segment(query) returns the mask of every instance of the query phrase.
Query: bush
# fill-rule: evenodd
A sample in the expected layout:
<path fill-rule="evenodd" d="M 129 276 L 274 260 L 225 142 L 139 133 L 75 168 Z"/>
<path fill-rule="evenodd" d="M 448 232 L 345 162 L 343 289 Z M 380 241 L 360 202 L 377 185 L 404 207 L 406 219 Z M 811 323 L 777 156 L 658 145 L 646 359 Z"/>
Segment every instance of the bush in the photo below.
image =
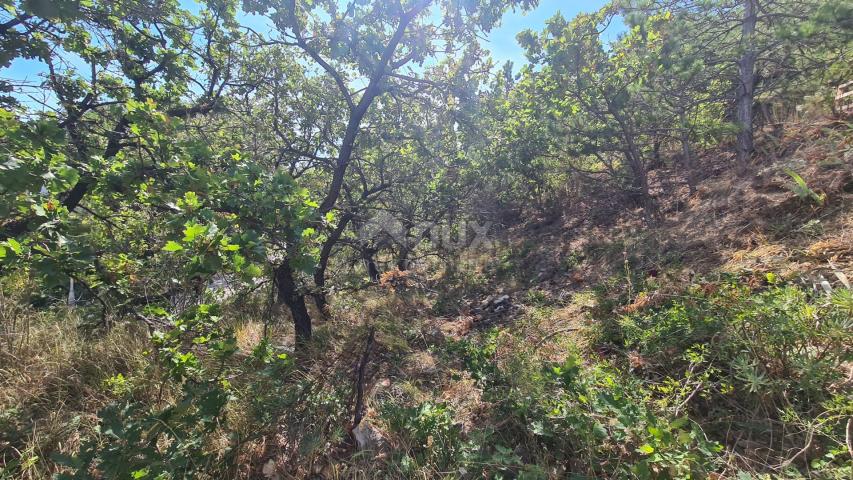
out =
<path fill-rule="evenodd" d="M 564 362 L 528 362 L 531 353 L 522 349 L 515 350 L 520 359 L 504 359 L 499 366 L 495 358 L 494 336 L 489 336 L 479 348 L 469 342 L 453 348 L 463 353 L 465 365 L 486 389 L 485 398 L 498 405 L 492 414 L 497 423 L 504 426 L 489 441 L 522 446 L 515 471 L 520 473 L 525 465 L 548 465 L 561 476 L 571 473 L 589 476 L 635 476 L 641 478 L 679 478 L 702 477 L 712 470 L 721 447 L 713 441 L 707 441 L 698 426 L 686 417 L 675 418 L 654 410 L 648 399 L 648 392 L 640 382 L 606 362 L 584 364 L 577 355 L 569 355 Z"/>
<path fill-rule="evenodd" d="M 161 374 L 163 388 L 170 381 L 180 387 L 180 396 L 162 408 L 148 406 L 145 402 L 126 400 L 110 404 L 99 413 L 98 434 L 83 444 L 75 457 L 55 456 L 57 462 L 72 469 L 74 474 L 62 474 L 59 478 L 78 479 L 92 478 L 92 471 L 109 478 L 150 478 L 165 479 L 192 478 L 226 470 L 232 463 L 222 460 L 221 455 L 231 453 L 230 449 L 218 450 L 210 447 L 212 436 L 225 424 L 225 408 L 232 397 L 229 383 L 223 375 L 225 362 L 236 352 L 236 341 L 231 330 L 220 326 L 217 306 L 199 305 L 173 321 L 169 330 L 155 332 L 153 336 L 155 367 Z"/>
<path fill-rule="evenodd" d="M 404 474 L 410 474 L 427 466 L 442 472 L 459 462 L 465 450 L 466 446 L 462 440 L 460 426 L 454 422 L 452 413 L 446 404 L 426 402 L 411 408 L 391 403 L 384 404 L 381 410 L 382 417 L 403 445 L 399 462 Z"/>
<path fill-rule="evenodd" d="M 765 463 L 751 466 L 759 469 L 801 466 L 826 454 L 832 457 L 814 464 L 830 469 L 838 466 L 834 451 L 843 443 L 845 415 L 853 406 L 849 398 L 839 403 L 838 394 L 845 389 L 844 363 L 850 361 L 853 342 L 853 319 L 846 310 L 846 290 L 838 290 L 831 296 L 806 290 L 798 286 L 779 284 L 775 275 L 768 275 L 768 286 L 755 290 L 734 280 L 718 285 L 695 286 L 654 311 L 622 316 L 619 323 L 626 347 L 645 362 L 644 376 L 651 379 L 663 375 L 663 380 L 652 383 L 659 404 L 667 409 L 690 408 L 711 434 L 734 443 L 734 449 L 755 448 L 756 442 L 767 450 Z M 741 437 L 754 439 L 741 445 L 737 439 Z M 792 459 L 793 454 L 801 450 L 801 454 Z"/>

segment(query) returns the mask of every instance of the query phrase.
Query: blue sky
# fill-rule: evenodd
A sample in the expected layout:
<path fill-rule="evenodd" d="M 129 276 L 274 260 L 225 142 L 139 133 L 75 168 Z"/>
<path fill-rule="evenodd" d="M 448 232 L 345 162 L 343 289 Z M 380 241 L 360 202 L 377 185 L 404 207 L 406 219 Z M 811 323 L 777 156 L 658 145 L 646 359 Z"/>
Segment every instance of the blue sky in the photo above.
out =
<path fill-rule="evenodd" d="M 578 13 L 596 11 L 608 2 L 604 0 L 540 0 L 539 5 L 536 9 L 525 13 L 518 11 L 505 13 L 500 27 L 489 33 L 485 46 L 492 52 L 492 56 L 499 65 L 510 59 L 517 67 L 526 61 L 522 48 L 518 44 L 515 38 L 518 33 L 527 29 L 542 30 L 547 20 L 559 12 L 567 19 L 573 19 Z M 620 23 L 614 22 L 603 35 L 606 40 L 613 40 L 625 27 Z"/>

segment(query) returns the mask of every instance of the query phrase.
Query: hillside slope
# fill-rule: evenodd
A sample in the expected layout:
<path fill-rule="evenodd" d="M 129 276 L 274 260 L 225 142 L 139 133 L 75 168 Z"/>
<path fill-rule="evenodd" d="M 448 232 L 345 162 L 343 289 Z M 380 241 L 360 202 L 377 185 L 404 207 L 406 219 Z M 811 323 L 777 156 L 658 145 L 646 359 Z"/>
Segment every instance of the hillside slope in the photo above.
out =
<path fill-rule="evenodd" d="M 621 207 L 605 192 L 567 203 L 497 230 L 486 249 L 466 251 L 452 262 L 428 262 L 408 272 L 387 272 L 379 285 L 334 296 L 327 318 L 317 326 L 309 365 L 293 360 L 289 321 L 263 325 L 269 307 L 257 298 L 234 298 L 219 315 L 234 332 L 236 355 L 228 360 L 208 359 L 229 373 L 224 387 L 231 399 L 224 418 L 206 418 L 204 410 L 165 408 L 190 394 L 169 386 L 151 351 L 163 355 L 165 334 L 149 338 L 145 329 L 123 324 L 102 335 L 78 330 L 82 309 L 38 310 L 26 304 L 26 279 L 4 284 L 1 313 L 9 342 L 1 351 L 0 441 L 5 471 L 21 478 L 46 478 L 74 462 L 63 456 L 108 444 L 117 458 L 145 460 L 151 451 L 139 451 L 140 432 L 177 417 L 186 441 L 156 447 L 206 460 L 196 471 L 220 471 L 232 478 L 850 478 L 853 406 L 853 208 L 853 139 L 849 124 L 827 122 L 788 126 L 783 139 L 762 138 L 754 176 L 738 176 L 723 148 L 700 154 L 707 173 L 691 195 L 676 170 L 662 165 L 650 175 L 660 208 L 653 216 Z M 106 431 L 95 426 L 116 424 L 123 418 L 130 427 Z M 141 410 L 152 416 L 130 417 Z"/>
<path fill-rule="evenodd" d="M 366 318 L 379 319 L 380 343 L 388 344 L 387 369 L 378 371 L 368 423 L 386 438 L 388 452 L 408 451 L 414 469 L 429 477 L 472 455 L 487 475 L 614 477 L 742 477 L 748 473 L 844 479 L 850 472 L 847 431 L 853 378 L 850 281 L 853 276 L 853 149 L 848 125 L 828 122 L 790 126 L 782 139 L 763 138 L 762 147 L 774 149 L 758 159 L 755 176 L 743 177 L 730 168 L 731 157 L 714 149 L 701 154 L 709 172 L 692 195 L 678 184 L 678 173 L 662 168 L 653 173 L 653 187 L 665 201 L 654 219 L 637 212 L 614 210 L 608 198 L 590 198 L 504 230 L 493 259 L 485 261 L 473 251 L 464 271 L 439 280 L 423 291 L 398 292 L 385 302 L 374 298 Z M 446 443 L 446 452 L 436 454 L 434 442 Z"/>

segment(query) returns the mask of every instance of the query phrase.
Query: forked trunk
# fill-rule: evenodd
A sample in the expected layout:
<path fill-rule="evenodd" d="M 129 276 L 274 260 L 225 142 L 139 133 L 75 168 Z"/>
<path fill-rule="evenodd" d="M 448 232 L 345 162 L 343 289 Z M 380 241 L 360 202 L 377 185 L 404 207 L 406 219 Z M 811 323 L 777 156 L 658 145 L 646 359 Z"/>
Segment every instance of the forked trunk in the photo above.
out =
<path fill-rule="evenodd" d="M 325 273 L 328 267 L 328 263 L 334 246 L 340 239 L 349 222 L 354 218 L 354 213 L 348 210 L 340 219 L 337 226 L 331 232 L 321 248 L 317 267 L 313 275 L 315 287 L 315 291 L 313 295 L 316 304 L 321 313 L 325 315 L 328 302 L 326 294 Z"/>
<path fill-rule="evenodd" d="M 648 174 L 639 151 L 631 138 L 628 141 L 629 147 L 625 154 L 631 174 L 630 194 L 631 198 L 637 205 L 647 209 L 652 206 L 649 194 L 648 179 Z"/>

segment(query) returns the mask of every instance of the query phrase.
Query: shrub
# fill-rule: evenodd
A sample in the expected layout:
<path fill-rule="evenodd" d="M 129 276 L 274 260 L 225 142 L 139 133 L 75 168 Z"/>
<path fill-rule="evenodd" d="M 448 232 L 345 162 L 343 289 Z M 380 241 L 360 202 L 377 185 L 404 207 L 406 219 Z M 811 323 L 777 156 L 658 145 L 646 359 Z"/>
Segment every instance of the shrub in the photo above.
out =
<path fill-rule="evenodd" d="M 843 364 L 850 361 L 853 342 L 853 320 L 848 311 L 844 290 L 838 290 L 831 296 L 780 283 L 775 275 L 768 275 L 768 286 L 755 290 L 736 281 L 729 281 L 716 288 L 694 287 L 653 312 L 625 315 L 619 320 L 626 346 L 649 360 L 650 366 L 644 374 L 650 378 L 663 374 L 665 379 L 653 383 L 659 404 L 671 409 L 687 407 L 700 414 L 710 434 L 723 436 L 735 429 L 742 436 L 758 438 L 778 465 L 804 465 L 808 457 L 843 443 L 845 418 L 838 412 L 851 406 L 841 407 L 833 400 L 845 383 Z M 810 447 L 797 458 L 791 458 L 805 443 Z M 826 468 L 834 462 L 824 460 Z M 768 468 L 766 463 L 754 468 Z"/>
<path fill-rule="evenodd" d="M 635 476 L 641 478 L 677 478 L 702 477 L 712 470 L 721 448 L 717 443 L 707 440 L 697 426 L 686 417 L 675 418 L 654 410 L 641 383 L 605 362 L 585 364 L 574 354 L 560 363 L 504 359 L 499 366 L 495 358 L 494 336 L 487 336 L 486 341 L 478 348 L 471 342 L 462 344 L 461 352 L 466 366 L 474 377 L 480 379 L 486 390 L 485 397 L 498 405 L 492 415 L 504 427 L 490 441 L 524 446 L 513 471 L 532 474 L 533 470 L 524 470 L 531 464 L 553 466 L 554 472 L 573 473 L 590 476 Z M 530 352 L 519 349 L 515 354 L 529 359 Z"/>
<path fill-rule="evenodd" d="M 410 474 L 420 469 L 429 468 L 444 471 L 461 460 L 467 446 L 462 440 L 460 426 L 454 422 L 452 413 L 446 404 L 426 402 L 412 407 L 403 406 L 388 402 L 381 409 L 381 415 L 391 430 L 402 443 L 401 455 L 398 461 L 404 474 Z"/>
<path fill-rule="evenodd" d="M 236 352 L 236 342 L 232 331 L 220 326 L 217 306 L 199 305 L 173 321 L 169 330 L 155 332 L 153 337 L 155 368 L 161 372 L 163 385 L 173 381 L 180 389 L 179 397 L 162 408 L 150 407 L 145 403 L 127 399 L 109 405 L 99 412 L 98 434 L 85 442 L 75 457 L 55 456 L 56 462 L 71 468 L 74 473 L 63 474 L 58 478 L 79 479 L 92 478 L 92 471 L 109 478 L 150 478 L 165 479 L 192 478 L 225 470 L 232 463 L 222 460 L 221 455 L 231 453 L 229 449 L 219 450 L 210 447 L 212 436 L 225 423 L 225 408 L 232 397 L 229 383 L 223 375 L 225 362 Z M 120 383 L 113 378 L 107 382 L 113 385 Z M 165 316 L 165 311 L 154 312 Z"/>

